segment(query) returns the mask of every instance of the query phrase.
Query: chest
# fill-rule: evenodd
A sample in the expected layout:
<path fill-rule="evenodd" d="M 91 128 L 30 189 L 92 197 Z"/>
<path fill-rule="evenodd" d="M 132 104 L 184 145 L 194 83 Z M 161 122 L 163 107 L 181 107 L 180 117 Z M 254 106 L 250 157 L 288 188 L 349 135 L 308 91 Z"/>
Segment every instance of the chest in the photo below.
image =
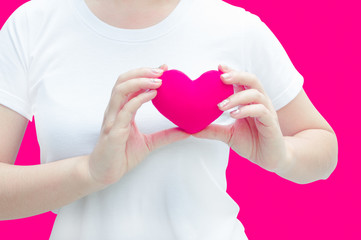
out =
<path fill-rule="evenodd" d="M 140 5 L 127 4 L 127 5 L 115 3 L 110 1 L 106 4 L 98 1 L 88 0 L 84 0 L 87 6 L 92 13 L 98 18 L 109 25 L 119 28 L 130 29 L 138 29 L 147 28 L 156 24 L 164 20 L 177 6 L 180 1 L 178 0 L 174 0 L 159 4 L 152 4 L 148 6 L 144 4 L 139 6 Z"/>
<path fill-rule="evenodd" d="M 184 72 L 194 80 L 207 70 L 216 70 L 219 63 L 227 63 L 231 65 L 240 64 L 224 47 L 215 47 L 222 40 L 218 38 L 206 42 L 201 39 L 186 38 L 179 41 L 182 31 L 180 31 L 158 40 L 146 42 L 139 44 L 126 44 L 104 39 L 100 36 L 93 36 L 88 31 L 68 39 L 65 35 L 53 39 L 49 36 L 47 42 L 40 42 L 38 49 L 34 53 L 34 58 L 31 78 L 34 83 L 31 90 L 34 108 L 34 115 L 42 162 L 48 162 L 73 156 L 90 154 L 94 148 L 99 136 L 105 111 L 110 99 L 112 90 L 119 75 L 133 69 L 143 67 L 157 67 L 164 63 L 168 65 L 169 69 L 177 69 Z M 135 121 L 140 131 L 147 134 L 176 126 L 159 113 L 150 101 L 140 107 L 136 114 Z M 230 117 L 225 113 L 219 118 L 217 123 L 229 123 Z"/>

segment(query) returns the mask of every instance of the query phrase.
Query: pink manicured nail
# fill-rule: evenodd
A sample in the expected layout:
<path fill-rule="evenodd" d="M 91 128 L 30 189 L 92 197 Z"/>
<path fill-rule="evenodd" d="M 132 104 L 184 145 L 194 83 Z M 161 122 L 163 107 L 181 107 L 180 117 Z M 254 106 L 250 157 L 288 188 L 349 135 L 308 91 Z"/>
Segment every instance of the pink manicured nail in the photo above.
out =
<path fill-rule="evenodd" d="M 159 83 L 163 81 L 160 79 L 158 79 L 154 78 L 150 80 L 154 83 Z"/>
<path fill-rule="evenodd" d="M 220 107 L 224 107 L 228 102 L 229 104 L 229 100 L 227 99 L 224 100 L 220 103 L 217 105 Z"/>
<path fill-rule="evenodd" d="M 226 71 L 229 70 L 229 67 L 223 64 L 221 64 L 222 69 Z"/>
<path fill-rule="evenodd" d="M 233 115 L 235 115 L 239 113 L 240 111 L 239 107 L 238 109 L 235 110 L 230 113 Z"/>
<path fill-rule="evenodd" d="M 231 73 L 225 73 L 220 76 L 222 76 L 224 80 L 228 80 L 232 77 Z"/>
<path fill-rule="evenodd" d="M 164 72 L 164 70 L 162 69 L 157 68 L 153 68 L 152 71 L 156 74 L 160 74 Z"/>

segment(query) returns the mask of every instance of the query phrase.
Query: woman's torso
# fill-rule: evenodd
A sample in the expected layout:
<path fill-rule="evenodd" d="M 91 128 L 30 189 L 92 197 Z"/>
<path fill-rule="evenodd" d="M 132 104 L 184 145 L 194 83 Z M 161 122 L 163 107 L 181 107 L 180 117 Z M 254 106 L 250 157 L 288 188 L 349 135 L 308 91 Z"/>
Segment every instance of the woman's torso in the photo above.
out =
<path fill-rule="evenodd" d="M 237 47 L 236 39 L 232 39 L 230 30 L 223 28 L 211 14 L 213 9 L 205 10 L 201 15 L 198 11 L 203 7 L 212 5 L 200 0 L 182 0 L 167 18 L 147 28 L 139 29 L 120 29 L 103 22 L 92 13 L 83 0 L 52 0 L 48 2 L 41 0 L 34 0 L 29 24 L 34 34 L 30 42 L 32 49 L 30 57 L 32 61 L 30 77 L 32 103 L 41 155 L 41 162 L 45 163 L 80 155 L 87 155 L 91 153 L 97 141 L 104 114 L 113 87 L 119 74 L 141 66 L 156 67 L 166 62 L 170 69 L 180 69 L 192 79 L 199 77 L 203 72 L 216 69 L 219 63 L 228 63 L 242 68 L 241 48 L 230 48 L 229 44 Z M 94 193 L 66 206 L 54 212 L 58 213 L 51 236 L 51 240 L 66 239 L 235 239 L 246 239 L 242 225 L 237 219 L 239 207 L 226 192 L 226 183 L 225 172 L 228 162 L 229 148 L 225 143 L 214 140 L 199 139 L 191 137 L 154 151 L 140 164 L 117 183 L 102 191 Z M 157 111 L 151 102 L 147 102 L 137 111 L 135 121 L 140 131 L 147 134 L 176 126 Z M 226 125 L 235 121 L 229 115 L 231 109 L 220 116 L 214 123 Z"/>

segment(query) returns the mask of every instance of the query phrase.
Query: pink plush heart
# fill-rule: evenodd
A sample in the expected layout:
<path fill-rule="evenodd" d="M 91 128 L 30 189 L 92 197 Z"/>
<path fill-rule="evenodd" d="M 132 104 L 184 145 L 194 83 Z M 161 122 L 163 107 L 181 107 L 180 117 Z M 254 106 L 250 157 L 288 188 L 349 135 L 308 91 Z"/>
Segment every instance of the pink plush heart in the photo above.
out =
<path fill-rule="evenodd" d="M 208 71 L 204 73 L 196 80 L 192 80 L 186 75 L 183 72 L 173 69 L 164 72 L 160 78 L 162 80 L 162 84 L 157 90 L 157 95 L 152 101 L 153 105 L 157 108 L 160 113 L 172 122 L 190 134 L 198 132 L 204 129 L 221 115 L 223 111 L 219 110 L 217 104 L 225 99 L 234 93 L 233 86 L 224 84 L 220 78 L 222 72 L 215 70 Z"/>

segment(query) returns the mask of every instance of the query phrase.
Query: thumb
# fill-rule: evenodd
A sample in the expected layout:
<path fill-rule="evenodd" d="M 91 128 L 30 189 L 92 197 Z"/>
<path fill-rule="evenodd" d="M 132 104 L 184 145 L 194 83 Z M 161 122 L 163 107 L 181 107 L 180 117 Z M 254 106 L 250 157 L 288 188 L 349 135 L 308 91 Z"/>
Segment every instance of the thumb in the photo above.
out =
<path fill-rule="evenodd" d="M 172 143 L 186 138 L 192 135 L 184 131 L 181 128 L 177 127 L 176 128 L 172 128 L 164 130 L 152 134 L 148 134 L 145 136 L 149 139 L 148 140 L 150 151 L 152 151 L 156 149 Z"/>
<path fill-rule="evenodd" d="M 233 124 L 227 125 L 213 124 L 211 124 L 201 131 L 191 135 L 198 138 L 214 139 L 227 143 L 225 144 L 228 144 L 231 136 L 231 129 Z"/>

